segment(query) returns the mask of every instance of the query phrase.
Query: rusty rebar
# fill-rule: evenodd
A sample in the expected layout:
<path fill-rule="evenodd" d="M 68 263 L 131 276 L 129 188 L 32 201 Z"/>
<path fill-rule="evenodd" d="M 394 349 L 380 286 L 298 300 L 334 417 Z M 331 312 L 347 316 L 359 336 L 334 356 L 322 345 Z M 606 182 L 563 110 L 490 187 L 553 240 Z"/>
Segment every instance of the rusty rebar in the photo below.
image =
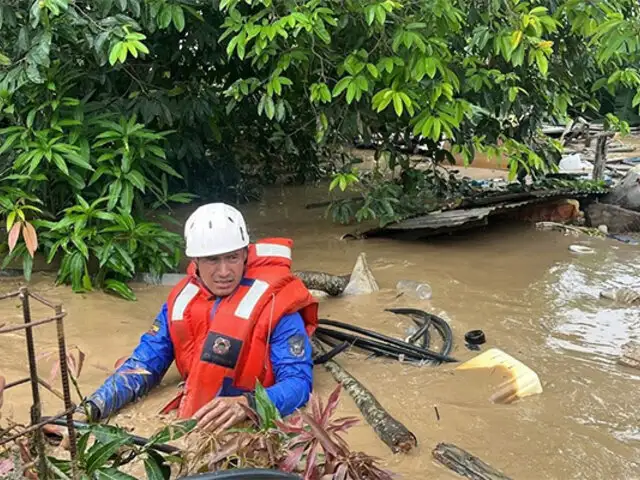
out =
<path fill-rule="evenodd" d="M 26 383 L 30 382 L 30 377 L 25 377 L 25 378 L 9 383 L 5 385 L 4 389 L 7 390 L 13 387 Z"/>
<path fill-rule="evenodd" d="M 47 417 L 46 420 L 40 422 L 32 425 L 22 430 L 18 433 L 11 437 L 5 438 L 0 439 L 0 446 L 12 441 L 27 434 L 31 432 L 36 431 L 41 435 L 43 433 L 39 430 L 44 426 L 50 424 L 54 421 L 68 415 L 69 412 L 73 413 L 75 411 L 75 407 L 74 407 L 68 411 L 64 411 L 56 415 L 51 417 Z"/>
<path fill-rule="evenodd" d="M 39 384 L 61 400 L 65 401 L 64 400 L 64 395 L 60 392 L 47 382 L 38 377 Z M 29 377 L 25 377 L 25 378 L 18 380 L 5 385 L 5 391 L 13 387 L 21 385 L 30 382 L 31 379 Z"/>
<path fill-rule="evenodd" d="M 61 305 L 56 305 L 55 308 L 56 315 L 60 317 L 57 321 L 57 332 L 60 363 L 60 369 L 63 392 L 65 408 L 68 412 L 66 417 L 69 439 L 69 449 L 71 458 L 72 478 L 77 478 L 76 465 L 76 435 L 73 417 L 73 411 L 68 410 L 75 407 L 72 402 L 69 381 L 69 371 L 67 361 L 66 345 L 64 333 L 64 327 L 62 318 L 63 314 Z"/>
<path fill-rule="evenodd" d="M 26 328 L 26 337 L 33 402 L 31 409 L 31 426 L 40 424 L 41 418 L 41 405 L 35 351 L 32 328 Z M 39 477 L 45 479 L 48 477 L 48 472 L 43 435 L 41 429 L 35 429 L 35 433 L 34 438 L 39 459 Z M 25 286 L 20 289 L 20 297 L 22 304 L 24 323 L 28 325 L 31 323 L 31 314 L 30 310 L 28 289 Z"/>
<path fill-rule="evenodd" d="M 0 334 L 7 333 L 19 330 L 25 330 L 31 331 L 34 327 L 38 326 L 58 320 L 67 314 L 63 313 L 61 314 L 46 318 L 45 319 L 33 322 L 29 322 L 28 324 L 22 325 L 14 325 L 9 327 L 5 327 L 0 329 Z"/>
<path fill-rule="evenodd" d="M 29 292 L 30 296 L 46 306 L 47 306 L 56 311 L 58 310 L 56 309 L 60 306 L 59 304 L 55 304 L 38 294 L 33 292 Z"/>
<path fill-rule="evenodd" d="M 1 300 L 14 297 L 18 297 L 21 293 L 20 291 L 14 291 L 16 292 L 12 292 L 0 295 L 0 300 Z"/>

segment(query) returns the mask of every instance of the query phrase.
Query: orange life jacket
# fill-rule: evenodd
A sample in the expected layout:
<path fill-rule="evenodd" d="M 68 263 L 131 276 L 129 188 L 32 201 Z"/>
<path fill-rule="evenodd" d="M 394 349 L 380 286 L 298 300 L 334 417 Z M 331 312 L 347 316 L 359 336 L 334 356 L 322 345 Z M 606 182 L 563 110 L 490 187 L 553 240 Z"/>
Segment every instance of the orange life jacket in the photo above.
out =
<path fill-rule="evenodd" d="M 240 389 L 253 390 L 258 379 L 265 388 L 273 384 L 275 380 L 270 359 L 269 345 L 270 337 L 279 320 L 285 315 L 298 312 L 302 315 L 308 335 L 312 335 L 318 325 L 318 302 L 312 296 L 301 280 L 294 276 L 291 270 L 291 255 L 292 239 L 271 238 L 262 240 L 250 245 L 244 277 L 236 291 L 218 302 L 198 277 L 194 262 L 189 265 L 187 277 L 174 287 L 168 299 L 168 326 L 174 349 L 176 365 L 185 382 L 178 408 L 178 418 L 187 418 L 219 394 L 225 377 L 231 378 L 234 386 Z"/>

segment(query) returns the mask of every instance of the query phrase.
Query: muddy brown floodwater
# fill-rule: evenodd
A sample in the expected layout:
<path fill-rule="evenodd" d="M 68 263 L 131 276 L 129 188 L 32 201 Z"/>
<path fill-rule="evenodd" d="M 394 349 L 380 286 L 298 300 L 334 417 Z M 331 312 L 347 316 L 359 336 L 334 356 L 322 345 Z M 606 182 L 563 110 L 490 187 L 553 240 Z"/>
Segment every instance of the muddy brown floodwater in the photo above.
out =
<path fill-rule="evenodd" d="M 366 385 L 392 414 L 416 433 L 420 448 L 408 455 L 392 455 L 365 422 L 351 430 L 348 438 L 352 447 L 381 457 L 388 468 L 407 479 L 450 479 L 459 478 L 432 460 L 431 451 L 438 442 L 453 442 L 516 479 L 640 479 L 640 371 L 615 364 L 621 345 L 632 338 L 640 339 L 640 308 L 620 307 L 597 297 L 602 288 L 640 285 L 640 249 L 613 241 L 581 238 L 596 250 L 594 255 L 575 255 L 567 247 L 578 239 L 521 225 L 495 225 L 483 231 L 413 243 L 390 240 L 340 241 L 340 236 L 352 228 L 333 224 L 323 218 L 323 210 L 304 210 L 304 203 L 322 199 L 326 189 L 305 188 L 274 189 L 260 202 L 243 207 L 254 239 L 265 236 L 288 236 L 294 238 L 294 268 L 349 273 L 359 252 L 364 251 L 382 291 L 368 296 L 321 300 L 321 315 L 404 337 L 409 321 L 383 311 L 390 306 L 412 306 L 429 310 L 450 320 L 456 338 L 452 355 L 463 361 L 477 354 L 465 349 L 463 335 L 468 330 L 480 328 L 487 334 L 487 348 L 496 346 L 528 365 L 539 374 L 545 392 L 507 405 L 490 404 L 492 377 L 453 371 L 455 365 L 420 367 L 364 357 L 355 353 L 342 354 L 337 360 Z M 79 346 L 88 356 L 80 381 L 86 395 L 104 380 L 117 358 L 128 354 L 151 323 L 171 288 L 135 285 L 138 302 L 132 303 L 100 293 L 73 294 L 69 288 L 53 286 L 53 274 L 37 274 L 31 288 L 50 299 L 62 302 L 68 314 L 66 321 L 67 343 Z M 150 434 L 157 426 L 156 413 L 174 393 L 178 378 L 173 366 L 160 387 L 144 400 L 118 414 L 115 423 L 134 426 L 137 434 Z M 23 333 L 0 336 L 0 371 L 10 381 L 28 373 Z M 27 421 L 31 390 L 25 384 L 6 392 L 3 415 Z M 396 296 L 395 285 L 399 279 L 425 280 L 432 286 L 434 296 L 429 303 Z M 325 398 L 336 384 L 322 367 L 316 368 L 315 390 Z M 0 302 L 1 321 L 20 322 L 20 309 L 14 299 Z M 54 347 L 53 327 L 38 328 L 36 335 L 39 352 Z M 45 413 L 52 414 L 62 409 L 61 401 L 44 392 Z M 357 408 L 345 392 L 341 401 L 340 414 L 358 414 Z M 19 280 L 7 278 L 0 283 L 2 292 L 17 288 Z"/>

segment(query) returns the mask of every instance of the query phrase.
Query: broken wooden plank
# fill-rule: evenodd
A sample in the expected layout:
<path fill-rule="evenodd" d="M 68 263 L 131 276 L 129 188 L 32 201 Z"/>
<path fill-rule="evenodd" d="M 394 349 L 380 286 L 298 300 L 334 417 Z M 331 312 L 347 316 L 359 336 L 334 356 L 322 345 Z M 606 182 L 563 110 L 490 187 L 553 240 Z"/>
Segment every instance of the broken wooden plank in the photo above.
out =
<path fill-rule="evenodd" d="M 475 456 L 467 452 L 461 448 L 449 443 L 439 443 L 432 453 L 435 459 L 448 468 L 461 475 L 472 480 L 511 480 L 511 479 Z"/>

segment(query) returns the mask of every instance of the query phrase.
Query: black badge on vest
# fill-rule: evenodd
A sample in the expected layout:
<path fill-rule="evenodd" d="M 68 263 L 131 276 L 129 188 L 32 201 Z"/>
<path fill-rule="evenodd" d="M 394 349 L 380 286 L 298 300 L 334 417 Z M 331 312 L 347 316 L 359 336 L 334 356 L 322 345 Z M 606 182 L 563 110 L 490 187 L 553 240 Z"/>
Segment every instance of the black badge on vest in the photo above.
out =
<path fill-rule="evenodd" d="M 233 369 L 236 366 L 243 341 L 229 337 L 225 335 L 214 332 L 210 332 L 207 336 L 201 356 L 201 361 Z"/>

